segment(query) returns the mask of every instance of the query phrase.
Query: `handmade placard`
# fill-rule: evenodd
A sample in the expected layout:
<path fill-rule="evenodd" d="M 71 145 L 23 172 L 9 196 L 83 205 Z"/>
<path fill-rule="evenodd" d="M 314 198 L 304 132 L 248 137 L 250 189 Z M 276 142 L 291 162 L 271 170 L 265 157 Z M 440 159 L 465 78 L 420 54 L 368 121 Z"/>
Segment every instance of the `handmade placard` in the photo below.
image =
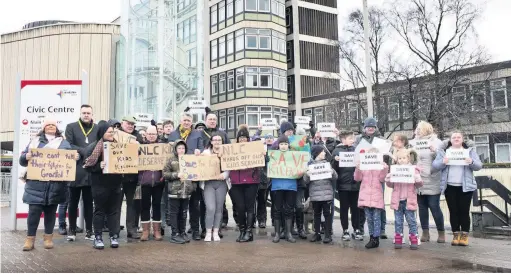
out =
<path fill-rule="evenodd" d="M 257 167 L 265 167 L 265 145 L 260 142 L 246 142 L 244 143 L 240 143 L 224 145 L 221 146 L 221 170 L 238 170 Z"/>
<path fill-rule="evenodd" d="M 310 153 L 302 151 L 287 151 L 285 152 L 273 150 L 268 152 L 269 161 L 268 166 L 268 178 L 281 178 L 296 179 L 301 177 L 298 173 L 305 173 L 308 169 L 307 165 L 310 160 Z"/>
<path fill-rule="evenodd" d="M 154 144 L 147 144 L 139 145 L 138 151 L 139 155 L 138 160 L 138 169 L 141 170 L 155 170 L 153 171 L 163 170 L 163 168 L 168 161 L 171 156 L 173 152 L 173 149 L 171 145 L 167 143 L 158 143 Z"/>
<path fill-rule="evenodd" d="M 76 163 L 75 156 L 78 151 L 75 150 L 47 149 L 42 148 L 38 149 L 29 149 L 32 156 L 28 164 L 27 171 L 27 179 L 31 180 L 46 181 L 61 181 L 66 182 L 71 181 L 75 181 L 76 173 Z"/>
<path fill-rule="evenodd" d="M 179 158 L 180 171 L 185 174 L 184 180 L 198 181 L 202 181 L 213 180 L 218 178 L 220 174 L 220 159 L 215 155 L 203 155 L 199 156 L 191 155 L 180 155 Z"/>
<path fill-rule="evenodd" d="M 108 174 L 134 174 L 138 173 L 138 144 L 105 142 L 103 147 L 104 149 L 104 156 L 105 168 L 103 169 L 103 173 Z"/>

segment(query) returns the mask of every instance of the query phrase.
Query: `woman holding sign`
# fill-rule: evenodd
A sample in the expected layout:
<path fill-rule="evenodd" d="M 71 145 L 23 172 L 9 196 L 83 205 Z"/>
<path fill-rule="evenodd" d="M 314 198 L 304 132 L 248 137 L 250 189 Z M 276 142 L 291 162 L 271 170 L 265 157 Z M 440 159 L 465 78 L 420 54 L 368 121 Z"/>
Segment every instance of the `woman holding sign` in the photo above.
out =
<path fill-rule="evenodd" d="M 204 191 L 204 201 L 206 205 L 206 214 L 205 218 L 206 228 L 206 236 L 204 241 L 209 242 L 213 239 L 213 241 L 220 241 L 219 231 L 223 215 L 223 207 L 228 189 L 230 188 L 230 184 L 226 181 L 229 177 L 229 171 L 225 171 L 220 174 L 216 180 L 211 180 L 201 183 L 201 187 Z M 206 150 L 204 150 L 203 155 L 210 155 L 214 154 L 221 158 L 221 146 L 223 143 L 223 136 L 219 133 L 212 133 L 209 143 Z"/>
<path fill-rule="evenodd" d="M 433 163 L 433 168 L 441 171 L 441 190 L 445 197 L 448 206 L 452 231 L 454 235 L 451 244 L 453 245 L 468 246 L 468 235 L 470 228 L 470 209 L 473 191 L 477 189 L 476 181 L 473 172 L 482 169 L 482 163 L 474 148 L 467 145 L 463 140 L 463 133 L 456 131 L 452 133 L 450 140 L 445 147 L 438 149 L 436 157 Z"/>
<path fill-rule="evenodd" d="M 41 215 L 44 211 L 44 248 L 49 249 L 53 248 L 53 234 L 56 218 L 56 211 L 59 203 L 65 202 L 67 193 L 67 183 L 60 181 L 44 181 L 27 179 L 23 196 L 23 202 L 29 205 L 27 221 L 27 236 L 23 247 L 23 251 L 29 251 L 34 249 L 34 243 L 37 229 L 39 225 Z M 36 149 L 71 150 L 70 144 L 63 138 L 62 134 L 57 127 L 57 121 L 50 118 L 46 118 L 43 123 L 41 132 L 30 142 L 25 150 L 21 153 L 19 161 L 21 166 L 26 167 L 31 163 L 34 164 L 37 160 L 30 149 Z M 79 160 L 79 154 L 76 152 L 75 159 Z M 30 161 L 34 158 L 33 162 Z"/>

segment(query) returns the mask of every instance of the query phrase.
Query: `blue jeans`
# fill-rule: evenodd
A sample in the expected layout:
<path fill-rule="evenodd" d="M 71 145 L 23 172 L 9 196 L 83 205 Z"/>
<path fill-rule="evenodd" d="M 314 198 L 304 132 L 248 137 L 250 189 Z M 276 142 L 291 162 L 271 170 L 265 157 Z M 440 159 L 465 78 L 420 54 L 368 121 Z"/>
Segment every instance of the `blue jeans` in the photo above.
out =
<path fill-rule="evenodd" d="M 418 204 L 419 212 L 419 216 L 422 230 L 429 229 L 429 213 L 428 209 L 431 210 L 436 226 L 438 231 L 445 231 L 444 224 L 444 217 L 442 211 L 440 207 L 440 194 L 436 195 L 417 195 Z"/>
<path fill-rule="evenodd" d="M 418 233 L 417 225 L 415 215 L 415 211 L 409 210 L 406 209 L 406 206 L 407 202 L 405 199 L 404 201 L 400 201 L 399 204 L 398 210 L 394 210 L 395 216 L 395 233 L 398 234 L 403 234 L 404 220 L 405 217 L 409 227 L 409 233 L 412 234 L 417 235 Z"/>
<path fill-rule="evenodd" d="M 70 195 L 69 194 L 69 188 L 66 188 L 66 201 L 58 205 L 58 214 L 59 226 L 66 226 L 66 214 L 67 212 Z"/>
<path fill-rule="evenodd" d="M 385 206 L 381 211 L 381 234 L 383 234 L 385 233 L 386 223 L 386 213 Z M 386 195 L 384 194 L 385 190 L 385 183 L 382 183 L 383 191 L 383 195 Z"/>
<path fill-rule="evenodd" d="M 373 236 L 374 237 L 379 237 L 381 234 L 381 218 L 382 214 L 380 213 L 384 210 L 377 208 L 366 208 L 368 207 L 364 208 L 364 209 L 367 222 L 369 231 L 369 235 Z"/>

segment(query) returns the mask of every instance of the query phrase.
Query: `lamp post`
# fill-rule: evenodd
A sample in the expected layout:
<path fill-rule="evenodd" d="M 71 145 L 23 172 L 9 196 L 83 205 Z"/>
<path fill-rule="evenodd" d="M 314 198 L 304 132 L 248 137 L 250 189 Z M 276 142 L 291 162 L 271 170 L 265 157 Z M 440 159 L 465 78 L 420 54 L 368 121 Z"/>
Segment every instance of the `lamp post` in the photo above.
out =
<path fill-rule="evenodd" d="M 370 31 L 369 20 L 367 0 L 362 0 L 363 4 L 363 20 L 364 32 L 365 52 L 366 74 L 366 94 L 368 110 L 368 117 L 373 117 L 373 101 L 372 82 L 372 78 L 370 50 L 369 31 Z"/>

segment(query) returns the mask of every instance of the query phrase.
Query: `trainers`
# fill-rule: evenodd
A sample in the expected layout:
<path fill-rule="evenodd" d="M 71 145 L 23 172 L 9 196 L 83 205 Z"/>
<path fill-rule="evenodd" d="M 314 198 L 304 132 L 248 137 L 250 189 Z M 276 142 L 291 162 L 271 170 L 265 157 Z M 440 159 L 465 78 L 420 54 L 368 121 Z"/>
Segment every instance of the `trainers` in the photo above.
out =
<path fill-rule="evenodd" d="M 185 242 L 188 243 L 190 242 L 190 238 L 188 237 L 187 233 L 184 232 L 180 234 L 180 235 Z"/>
<path fill-rule="evenodd" d="M 72 230 L 70 230 L 68 235 L 67 236 L 67 241 L 75 241 L 76 239 L 76 232 Z"/>
<path fill-rule="evenodd" d="M 348 231 L 349 230 L 344 230 L 342 238 L 343 241 L 350 241 L 351 239 L 350 235 Z"/>
<path fill-rule="evenodd" d="M 104 249 L 104 243 L 102 237 L 103 236 L 97 235 L 94 240 L 93 247 L 96 249 Z"/>
<path fill-rule="evenodd" d="M 113 248 L 118 248 L 119 246 L 118 238 L 115 234 L 115 236 L 110 237 L 110 242 L 111 240 L 110 247 Z"/>
<path fill-rule="evenodd" d="M 403 237 L 400 233 L 396 233 L 394 239 L 394 243 L 395 249 L 401 249 L 403 244 Z"/>
<path fill-rule="evenodd" d="M 60 224 L 59 227 L 59 234 L 62 235 L 67 235 L 68 233 L 66 228 L 66 224 L 64 223 L 65 224 Z"/>
<path fill-rule="evenodd" d="M 418 244 L 419 240 L 416 234 L 410 234 L 409 237 L 410 245 L 410 249 L 415 250 L 419 249 L 418 248 Z"/>
<path fill-rule="evenodd" d="M 363 233 L 359 230 L 357 229 L 355 232 L 355 239 L 361 241 L 363 241 L 364 237 L 363 238 Z"/>
<path fill-rule="evenodd" d="M 88 230 L 89 231 L 86 231 L 85 239 L 88 240 L 94 240 L 94 236 L 92 235 L 92 231 Z"/>

